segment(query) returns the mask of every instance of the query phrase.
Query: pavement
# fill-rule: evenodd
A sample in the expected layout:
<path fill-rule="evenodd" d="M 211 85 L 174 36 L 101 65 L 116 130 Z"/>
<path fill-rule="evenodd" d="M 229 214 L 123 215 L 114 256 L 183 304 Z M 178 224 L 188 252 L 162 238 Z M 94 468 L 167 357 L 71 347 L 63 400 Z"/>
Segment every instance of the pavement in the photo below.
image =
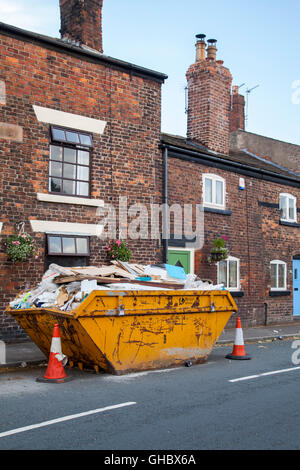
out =
<path fill-rule="evenodd" d="M 48 362 L 48 359 L 32 341 L 28 339 L 12 343 L 7 343 L 4 348 L 0 340 L 0 373 L 1 370 L 19 367 L 25 367 L 43 364 Z M 300 339 L 300 321 L 295 321 L 285 324 L 278 324 L 263 326 L 242 328 L 243 332 L 244 342 L 246 344 L 251 342 L 255 342 L 271 340 L 271 341 L 298 338 Z M 236 329 L 224 329 L 217 342 L 217 345 L 229 345 L 234 343 Z"/>

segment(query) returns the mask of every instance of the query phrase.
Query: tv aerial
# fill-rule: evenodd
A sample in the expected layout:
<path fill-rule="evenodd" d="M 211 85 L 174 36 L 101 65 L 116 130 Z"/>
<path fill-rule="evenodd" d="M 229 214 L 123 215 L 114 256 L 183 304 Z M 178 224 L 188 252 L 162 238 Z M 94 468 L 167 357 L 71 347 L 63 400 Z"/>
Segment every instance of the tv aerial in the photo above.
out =
<path fill-rule="evenodd" d="M 249 96 L 251 92 L 255 89 L 259 87 L 259 85 L 257 85 L 249 89 L 248 87 L 246 90 L 246 105 L 245 122 L 245 130 L 248 122 L 248 118 L 249 102 Z M 245 84 L 241 85 L 242 86 Z"/>

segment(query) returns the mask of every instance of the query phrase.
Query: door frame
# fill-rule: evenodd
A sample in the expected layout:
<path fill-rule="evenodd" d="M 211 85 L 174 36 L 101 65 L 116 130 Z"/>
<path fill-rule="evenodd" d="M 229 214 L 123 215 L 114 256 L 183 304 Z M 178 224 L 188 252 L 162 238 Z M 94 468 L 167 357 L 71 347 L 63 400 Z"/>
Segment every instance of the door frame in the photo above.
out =
<path fill-rule="evenodd" d="M 293 281 L 292 289 L 293 293 L 293 316 L 298 317 L 300 317 L 300 292 L 298 294 L 299 298 L 298 303 L 299 301 L 298 311 L 299 313 L 296 314 L 295 311 L 296 310 L 295 307 L 296 303 L 295 302 L 295 282 L 294 275 L 295 265 L 297 261 L 299 265 L 298 274 L 300 277 L 300 256 L 298 255 L 296 256 L 294 256 L 293 261 L 292 275 Z M 299 281 L 300 279 L 298 279 L 298 283 Z"/>
<path fill-rule="evenodd" d="M 195 260 L 195 249 L 193 248 L 174 247 L 172 247 L 168 246 L 168 251 L 185 251 L 190 252 L 190 274 L 194 274 Z"/>

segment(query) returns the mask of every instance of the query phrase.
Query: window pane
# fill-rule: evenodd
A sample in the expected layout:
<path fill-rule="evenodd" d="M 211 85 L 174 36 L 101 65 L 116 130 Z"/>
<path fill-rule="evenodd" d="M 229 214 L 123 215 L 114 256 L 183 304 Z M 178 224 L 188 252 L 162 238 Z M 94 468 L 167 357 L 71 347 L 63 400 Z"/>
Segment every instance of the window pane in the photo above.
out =
<path fill-rule="evenodd" d="M 272 263 L 271 266 L 271 288 L 276 288 L 277 286 L 277 264 Z"/>
<path fill-rule="evenodd" d="M 208 178 L 205 178 L 205 202 L 212 203 L 212 180 Z"/>
<path fill-rule="evenodd" d="M 53 192 L 61 192 L 62 190 L 62 180 L 53 178 L 50 178 L 50 191 Z"/>
<path fill-rule="evenodd" d="M 74 132 L 66 131 L 66 135 L 68 143 L 69 142 L 76 143 L 80 143 L 79 139 L 79 135 L 78 134 Z"/>
<path fill-rule="evenodd" d="M 89 181 L 89 169 L 88 167 L 84 167 L 78 166 L 77 169 L 77 179 L 87 181 Z"/>
<path fill-rule="evenodd" d="M 55 160 L 62 161 L 62 147 L 55 146 L 51 145 L 50 148 L 50 159 Z"/>
<path fill-rule="evenodd" d="M 227 287 L 227 262 L 225 261 L 220 261 L 219 264 L 219 276 L 218 283 L 223 284 L 224 284 L 225 287 Z"/>
<path fill-rule="evenodd" d="M 64 180 L 63 183 L 63 192 L 64 194 L 75 195 L 75 189 L 76 183 L 77 182 L 73 181 Z"/>
<path fill-rule="evenodd" d="M 52 128 L 52 135 L 54 140 L 60 140 L 64 141 L 66 140 L 65 135 L 65 131 L 60 129 Z"/>
<path fill-rule="evenodd" d="M 91 137 L 88 135 L 80 134 L 80 138 L 81 144 L 89 146 L 93 146 L 92 145 Z"/>
<path fill-rule="evenodd" d="M 81 196 L 89 196 L 89 184 L 87 183 L 77 182 L 77 194 Z"/>
<path fill-rule="evenodd" d="M 63 253 L 72 253 L 72 254 L 76 253 L 75 244 L 75 239 L 73 238 L 69 238 L 69 237 L 67 238 L 62 238 L 63 248 Z"/>
<path fill-rule="evenodd" d="M 223 182 L 219 181 L 216 181 L 216 203 L 222 205 L 223 205 Z"/>
<path fill-rule="evenodd" d="M 289 219 L 294 220 L 295 220 L 295 203 L 294 199 L 291 199 L 290 197 L 289 202 Z"/>
<path fill-rule="evenodd" d="M 281 218 L 284 219 L 288 219 L 288 208 L 287 204 L 288 202 L 288 198 L 285 196 L 280 196 L 280 210 Z"/>
<path fill-rule="evenodd" d="M 238 279 L 238 272 L 237 274 L 238 265 L 237 261 L 230 260 L 229 263 L 229 288 L 236 288 L 238 287 L 237 283 Z"/>
<path fill-rule="evenodd" d="M 75 179 L 76 179 L 76 165 L 66 164 L 64 164 L 64 178 Z"/>
<path fill-rule="evenodd" d="M 85 238 L 77 238 L 76 241 L 77 249 L 77 253 L 84 254 L 88 254 L 88 240 Z"/>
<path fill-rule="evenodd" d="M 72 163 L 76 163 L 76 150 L 74 149 L 65 148 L 64 151 L 64 161 Z"/>
<path fill-rule="evenodd" d="M 89 152 L 83 151 L 78 151 L 78 164 L 85 165 L 89 165 Z"/>
<path fill-rule="evenodd" d="M 59 237 L 48 237 L 48 247 L 49 253 L 61 253 L 61 238 Z"/>
<path fill-rule="evenodd" d="M 278 288 L 285 288 L 285 265 L 283 264 L 278 264 Z"/>
<path fill-rule="evenodd" d="M 50 163 L 50 175 L 52 176 L 61 177 L 62 175 L 62 163 L 56 162 L 57 161 L 53 161 L 51 162 Z"/>

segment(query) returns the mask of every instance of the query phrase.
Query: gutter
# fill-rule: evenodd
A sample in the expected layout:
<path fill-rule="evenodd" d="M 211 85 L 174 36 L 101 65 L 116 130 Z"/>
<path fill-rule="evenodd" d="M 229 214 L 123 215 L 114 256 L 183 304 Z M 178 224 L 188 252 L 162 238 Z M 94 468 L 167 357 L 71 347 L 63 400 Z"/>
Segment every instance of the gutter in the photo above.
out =
<path fill-rule="evenodd" d="M 204 153 L 181 148 L 161 141 L 161 146 L 163 149 L 168 148 L 170 151 L 170 157 L 176 158 L 200 164 L 203 163 L 207 165 L 217 167 L 228 171 L 228 167 L 233 169 L 237 173 L 252 177 L 296 187 L 300 188 L 300 180 L 289 176 L 282 175 L 268 170 L 256 168 L 248 165 L 228 160 L 218 156 L 209 155 Z"/>
<path fill-rule="evenodd" d="M 71 55 L 82 56 L 84 59 L 93 61 L 93 62 L 111 66 L 142 78 L 147 78 L 162 83 L 169 77 L 165 74 L 158 72 L 117 59 L 101 54 L 100 52 L 87 49 L 65 42 L 62 40 L 53 38 L 29 31 L 4 23 L 0 22 L 0 33 L 1 33 L 7 36 L 34 43 L 48 48 L 66 52 Z"/>

